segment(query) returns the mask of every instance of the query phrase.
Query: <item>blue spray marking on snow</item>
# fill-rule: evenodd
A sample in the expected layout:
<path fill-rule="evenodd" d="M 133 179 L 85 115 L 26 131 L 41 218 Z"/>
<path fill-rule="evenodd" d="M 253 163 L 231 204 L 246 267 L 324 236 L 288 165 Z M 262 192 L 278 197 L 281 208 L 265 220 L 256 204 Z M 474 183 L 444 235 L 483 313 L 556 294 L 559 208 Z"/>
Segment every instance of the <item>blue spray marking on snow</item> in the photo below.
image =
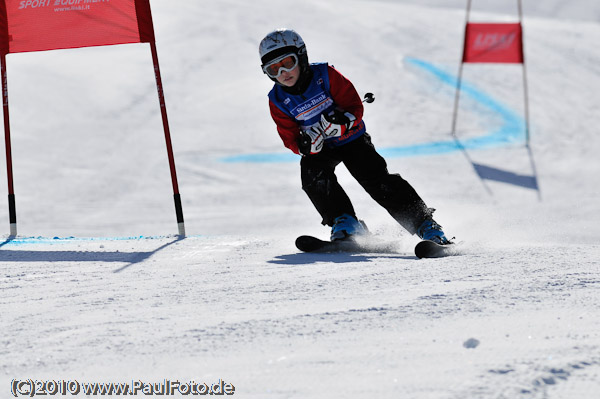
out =
<path fill-rule="evenodd" d="M 19 237 L 9 238 L 0 244 L 0 246 L 16 246 L 38 244 L 62 244 L 78 242 L 95 242 L 118 241 L 141 241 L 154 240 L 177 239 L 180 237 L 176 235 L 165 235 L 161 236 L 142 236 L 120 237 L 75 237 L 71 236 L 67 237 L 44 237 L 40 236 L 36 237 Z M 201 237 L 200 235 L 196 236 L 186 236 L 186 238 Z"/>
<path fill-rule="evenodd" d="M 502 121 L 501 126 L 496 130 L 481 136 L 460 140 L 460 145 L 453 139 L 402 147 L 386 148 L 381 151 L 383 156 L 409 156 L 443 154 L 463 149 L 485 149 L 525 142 L 525 120 L 511 110 L 490 96 L 463 80 L 461 84 L 461 91 L 479 104 L 500 117 Z M 445 84 L 455 88 L 457 84 L 457 78 L 437 67 L 424 61 L 413 58 L 405 58 L 406 62 L 429 72 Z"/>
<path fill-rule="evenodd" d="M 382 156 L 390 158 L 435 155 L 446 154 L 464 149 L 471 150 L 486 149 L 500 147 L 525 142 L 525 123 L 524 119 L 504 105 L 479 89 L 463 80 L 461 84 L 461 92 L 502 119 L 499 129 L 487 133 L 481 136 L 460 140 L 460 144 L 451 138 L 444 140 L 413 145 L 383 148 L 378 150 Z M 232 163 L 276 163 L 297 161 L 300 156 L 289 152 L 287 153 L 268 153 L 242 154 L 221 158 L 221 162 Z M 457 86 L 457 78 L 432 64 L 422 60 L 406 57 L 405 62 L 419 68 L 435 77 L 441 82 L 453 88 Z"/>

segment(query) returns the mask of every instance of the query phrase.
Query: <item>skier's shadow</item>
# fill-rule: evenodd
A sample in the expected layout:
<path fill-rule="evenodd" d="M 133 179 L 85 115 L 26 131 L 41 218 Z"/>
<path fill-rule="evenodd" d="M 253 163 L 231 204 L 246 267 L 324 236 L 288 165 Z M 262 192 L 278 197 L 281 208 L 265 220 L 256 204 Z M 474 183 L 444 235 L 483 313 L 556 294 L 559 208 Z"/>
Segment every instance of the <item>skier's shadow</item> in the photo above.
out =
<path fill-rule="evenodd" d="M 367 262 L 377 261 L 379 259 L 388 259 L 411 260 L 419 259 L 415 256 L 396 254 L 383 254 L 371 253 L 367 254 L 363 253 L 347 253 L 299 253 L 276 256 L 273 260 L 268 261 L 268 263 L 284 265 L 304 265 L 320 263 L 344 263 Z"/>

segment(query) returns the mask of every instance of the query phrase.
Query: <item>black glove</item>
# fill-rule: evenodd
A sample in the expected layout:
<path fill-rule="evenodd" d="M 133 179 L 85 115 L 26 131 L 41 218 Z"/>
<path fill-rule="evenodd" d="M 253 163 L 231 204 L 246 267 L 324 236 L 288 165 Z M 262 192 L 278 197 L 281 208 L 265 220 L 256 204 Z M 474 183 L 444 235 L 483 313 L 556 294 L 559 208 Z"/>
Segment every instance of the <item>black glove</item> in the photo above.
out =
<path fill-rule="evenodd" d="M 317 124 L 306 131 L 300 131 L 300 137 L 298 143 L 299 152 L 305 156 L 313 154 L 320 152 L 323 146 L 324 139 L 323 134 L 321 127 Z"/>

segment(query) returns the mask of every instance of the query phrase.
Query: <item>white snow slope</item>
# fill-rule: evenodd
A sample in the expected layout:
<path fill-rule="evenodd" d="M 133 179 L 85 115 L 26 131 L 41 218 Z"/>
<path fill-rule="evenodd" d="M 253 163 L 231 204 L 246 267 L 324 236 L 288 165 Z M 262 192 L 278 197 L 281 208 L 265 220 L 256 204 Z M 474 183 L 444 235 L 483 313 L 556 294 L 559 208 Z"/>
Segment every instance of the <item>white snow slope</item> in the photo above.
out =
<path fill-rule="evenodd" d="M 558 13 L 525 14 L 524 24 L 531 121 L 531 154 L 524 145 L 522 69 L 514 65 L 465 65 L 457 132 L 468 151 L 442 151 L 431 143 L 451 141 L 452 108 L 464 26 L 464 9 L 439 8 L 400 1 L 310 0 L 288 4 L 261 0 L 179 1 L 151 0 L 188 237 L 178 240 L 169 172 L 149 48 L 141 44 L 10 55 L 7 62 L 14 171 L 19 237 L 8 240 L 8 209 L 0 206 L 0 220 L 6 220 L 4 242 L 0 244 L 0 398 L 10 398 L 12 381 L 28 379 L 87 382 L 161 382 L 166 379 L 211 384 L 222 380 L 235 386 L 234 398 L 599 398 L 600 387 L 599 148 L 600 105 L 599 2 L 570 0 L 568 17 Z M 261 73 L 256 46 L 266 32 L 283 26 L 295 28 L 306 40 L 311 61 L 328 61 L 354 82 L 360 93 L 375 92 L 376 102 L 366 105 L 365 120 L 376 147 L 387 157 L 389 169 L 407 179 L 431 207 L 447 233 L 462 242 L 459 256 L 419 261 L 411 254 L 416 238 L 407 234 L 339 167 L 339 178 L 372 231 L 397 245 L 390 253 L 342 254 L 303 254 L 294 249 L 294 239 L 299 234 L 329 235 L 300 187 L 298 159 L 282 146 L 268 111 L 266 95 L 272 83 Z M 503 171 L 513 183 L 479 179 L 471 162 Z M 479 21 L 515 21 L 513 4 L 492 13 L 473 12 Z M 537 176 L 539 191 L 513 184 Z"/>

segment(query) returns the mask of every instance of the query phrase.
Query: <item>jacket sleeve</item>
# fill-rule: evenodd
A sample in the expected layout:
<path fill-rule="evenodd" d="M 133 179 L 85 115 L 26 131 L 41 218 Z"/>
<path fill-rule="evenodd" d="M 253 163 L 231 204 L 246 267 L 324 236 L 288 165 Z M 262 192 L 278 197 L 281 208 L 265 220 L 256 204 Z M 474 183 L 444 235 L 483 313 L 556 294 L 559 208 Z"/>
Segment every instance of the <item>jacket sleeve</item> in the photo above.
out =
<path fill-rule="evenodd" d="M 282 111 L 269 99 L 269 106 L 271 115 L 277 127 L 277 130 L 285 146 L 298 155 L 299 151 L 297 142 L 300 135 L 300 129 L 296 121 Z"/>
<path fill-rule="evenodd" d="M 328 65 L 328 72 L 330 84 L 330 91 L 332 98 L 337 106 L 345 111 L 350 113 L 355 116 L 356 120 L 355 125 L 358 125 L 361 121 L 364 113 L 364 109 L 362 101 L 353 84 L 333 67 Z"/>

